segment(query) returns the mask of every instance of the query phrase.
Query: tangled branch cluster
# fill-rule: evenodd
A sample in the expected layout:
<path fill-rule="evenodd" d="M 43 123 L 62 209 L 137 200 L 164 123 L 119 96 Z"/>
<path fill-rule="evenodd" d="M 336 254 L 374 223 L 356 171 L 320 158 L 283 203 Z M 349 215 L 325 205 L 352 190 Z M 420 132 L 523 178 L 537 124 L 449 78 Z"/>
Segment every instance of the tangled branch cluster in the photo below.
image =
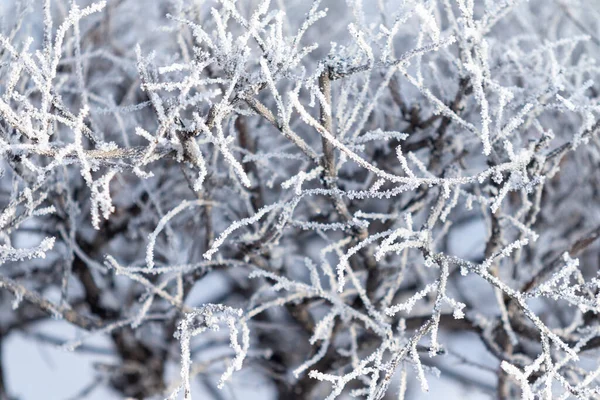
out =
<path fill-rule="evenodd" d="M 0 339 L 52 316 L 87 331 L 78 341 L 58 340 L 66 350 L 81 351 L 94 334 L 110 338 L 118 361 L 98 369 L 99 380 L 127 397 L 192 399 L 194 381 L 216 370 L 221 388 L 247 369 L 260 374 L 281 399 L 335 398 L 347 394 L 365 399 L 404 398 L 415 381 L 427 392 L 432 374 L 458 375 L 442 361 L 453 357 L 468 364 L 469 349 L 449 350 L 443 338 L 461 334 L 481 342 L 497 361 L 491 368 L 498 398 L 598 398 L 600 369 L 596 349 L 600 346 L 598 256 L 600 179 L 598 65 L 599 3 L 580 0 L 451 0 L 361 1 L 177 0 L 146 2 L 115 0 L 80 5 L 74 0 L 16 1 L 12 24 L 4 24 L 0 40 L 0 152 L 1 156 L 0 283 L 3 308 Z M 168 374 L 168 366 L 180 364 L 180 374 Z M 0 397 L 11 390 L 3 380 Z"/>

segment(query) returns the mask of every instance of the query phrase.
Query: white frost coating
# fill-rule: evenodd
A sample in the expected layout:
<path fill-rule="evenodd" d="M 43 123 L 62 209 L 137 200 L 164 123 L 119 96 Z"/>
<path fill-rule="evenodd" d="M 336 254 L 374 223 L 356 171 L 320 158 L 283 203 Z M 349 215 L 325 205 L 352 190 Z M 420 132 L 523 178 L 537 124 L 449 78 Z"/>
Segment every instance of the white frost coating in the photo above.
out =
<path fill-rule="evenodd" d="M 301 397 L 384 399 L 398 382 L 400 399 L 407 396 L 408 378 L 418 381 L 416 389 L 436 391 L 434 363 L 444 367 L 444 382 L 461 385 L 454 368 L 475 358 L 479 367 L 499 375 L 497 392 L 522 393 L 523 398 L 598 398 L 600 367 L 592 356 L 599 339 L 600 281 L 593 264 L 600 237 L 598 195 L 600 88 L 598 12 L 587 1 L 346 0 L 327 11 L 324 1 L 214 0 L 197 7 L 185 0 L 99 2 L 86 7 L 73 0 L 32 2 L 33 15 L 19 3 L 0 31 L 0 289 L 8 300 L 0 326 L 17 331 L 45 314 L 89 332 L 62 347 L 111 354 L 111 374 L 128 376 L 112 384 L 126 396 L 157 397 L 160 391 L 189 399 L 196 375 L 219 373 L 218 388 L 234 379 L 248 357 L 261 358 L 249 367 L 283 398 L 293 392 Z M 470 347 L 445 341 L 450 330 L 455 337 L 481 339 L 490 353 L 478 363 Z M 85 344 L 93 334 L 115 343 L 106 349 Z M 181 373 L 172 380 L 167 367 L 177 359 L 181 352 Z M 37 340 L 62 341 L 35 333 Z M 49 301 L 58 292 L 60 304 Z"/>
<path fill-rule="evenodd" d="M 181 212 L 192 207 L 205 206 L 211 203 L 201 200 L 194 201 L 183 201 L 176 207 L 171 210 L 161 218 L 156 227 L 154 231 L 149 235 L 148 240 L 148 244 L 146 250 L 146 264 L 149 269 L 153 268 L 155 264 L 154 261 L 154 248 L 156 240 L 158 236 L 169 222 L 172 218 Z"/>
<path fill-rule="evenodd" d="M 224 373 L 223 373 L 219 382 L 219 388 L 222 388 L 226 380 L 230 378 L 233 372 L 241 369 L 243 360 L 246 356 L 249 345 L 249 330 L 246 324 L 240 319 L 243 310 L 231 308 L 220 304 L 206 304 L 186 314 L 183 319 L 179 322 L 176 335 L 180 342 L 181 350 L 181 377 L 182 383 L 171 395 L 168 399 L 175 399 L 180 390 L 184 389 L 184 399 L 191 400 L 192 396 L 190 381 L 190 368 L 192 364 L 190 349 L 190 342 L 193 337 L 202 333 L 208 329 L 215 330 L 220 330 L 219 324 L 224 323 L 228 326 L 230 333 L 230 341 L 235 357 Z M 238 340 L 238 323 L 241 329 L 242 341 L 241 346 Z"/>

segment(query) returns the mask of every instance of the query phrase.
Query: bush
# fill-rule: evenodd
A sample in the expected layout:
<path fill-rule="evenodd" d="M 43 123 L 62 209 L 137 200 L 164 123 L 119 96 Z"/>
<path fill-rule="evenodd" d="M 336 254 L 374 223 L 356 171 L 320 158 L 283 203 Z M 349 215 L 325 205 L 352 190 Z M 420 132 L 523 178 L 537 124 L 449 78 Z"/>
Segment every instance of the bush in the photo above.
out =
<path fill-rule="evenodd" d="M 78 397 L 106 384 L 121 396 L 140 398 L 217 398 L 231 395 L 212 386 L 236 388 L 245 381 L 261 382 L 263 393 L 287 399 L 337 398 L 348 394 L 369 399 L 412 396 L 415 382 L 424 391 L 440 382 L 432 374 L 440 373 L 456 386 L 475 387 L 503 398 L 592 398 L 598 396 L 599 294 L 597 239 L 600 235 L 598 111 L 599 10 L 595 1 L 490 0 L 331 1 L 179 0 L 151 1 L 118 0 L 80 5 L 74 0 L 48 0 L 7 6 L 12 15 L 0 38 L 1 264 L 2 309 L 0 337 L 35 332 L 40 322 L 55 317 L 84 331 L 78 340 L 38 334 L 29 337 L 78 352 L 96 335 L 111 341 L 114 364 L 99 363 L 92 383 Z M 482 342 L 493 361 L 481 356 L 477 344 Z M 7 397 L 12 387 L 3 381 L 0 396 Z M 487 378 L 468 370 L 475 365 Z M 177 363 L 181 374 L 168 372 Z"/>

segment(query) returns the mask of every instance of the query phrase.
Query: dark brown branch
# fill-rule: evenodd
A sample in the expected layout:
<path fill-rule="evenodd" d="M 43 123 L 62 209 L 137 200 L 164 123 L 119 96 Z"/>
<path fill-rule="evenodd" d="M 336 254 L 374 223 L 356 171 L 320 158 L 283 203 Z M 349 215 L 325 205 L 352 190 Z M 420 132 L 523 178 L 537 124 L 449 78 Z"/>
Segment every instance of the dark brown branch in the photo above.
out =
<path fill-rule="evenodd" d="M 0 275 L 0 287 L 5 289 L 12 293 L 15 297 L 20 297 L 24 300 L 34 305 L 38 308 L 46 313 L 50 316 L 59 316 L 65 320 L 77 326 L 86 330 L 91 330 L 101 328 L 103 324 L 100 320 L 94 319 L 80 314 L 68 307 L 56 305 L 36 293 L 29 290 L 15 281 Z"/>

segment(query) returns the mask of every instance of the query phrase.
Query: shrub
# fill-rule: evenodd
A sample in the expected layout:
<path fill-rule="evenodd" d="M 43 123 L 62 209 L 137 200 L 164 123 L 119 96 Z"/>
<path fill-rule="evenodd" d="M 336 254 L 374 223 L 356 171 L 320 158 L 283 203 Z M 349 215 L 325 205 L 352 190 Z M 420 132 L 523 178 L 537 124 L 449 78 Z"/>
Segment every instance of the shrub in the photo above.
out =
<path fill-rule="evenodd" d="M 97 368 L 98 379 L 124 396 L 140 398 L 192 398 L 192 381 L 214 371 L 222 378 L 204 381 L 208 392 L 195 396 L 228 396 L 228 392 L 211 391 L 213 384 L 234 386 L 245 370 L 263 377 L 265 388 L 286 399 L 334 398 L 347 394 L 369 399 L 403 398 L 415 381 L 426 392 L 436 371 L 460 385 L 476 385 L 503 398 L 590 398 L 598 396 L 599 295 L 597 239 L 600 235 L 598 121 L 598 10 L 594 2 L 529 0 L 289 1 L 146 1 L 118 0 L 80 5 L 74 0 L 14 4 L 12 24 L 4 24 L 0 38 L 1 264 L 2 308 L 1 337 L 29 329 L 44 319 L 57 318 L 86 332 L 76 341 L 37 334 L 34 339 L 54 342 L 72 351 L 82 350 L 94 334 L 109 339 L 119 362 Z M 493 373 L 491 388 L 463 368 L 471 366 Z M 496 360 L 481 367 L 474 358 L 479 342 Z M 180 375 L 167 372 L 174 363 L 181 366 Z M 456 337 L 471 345 L 449 346 Z"/>

